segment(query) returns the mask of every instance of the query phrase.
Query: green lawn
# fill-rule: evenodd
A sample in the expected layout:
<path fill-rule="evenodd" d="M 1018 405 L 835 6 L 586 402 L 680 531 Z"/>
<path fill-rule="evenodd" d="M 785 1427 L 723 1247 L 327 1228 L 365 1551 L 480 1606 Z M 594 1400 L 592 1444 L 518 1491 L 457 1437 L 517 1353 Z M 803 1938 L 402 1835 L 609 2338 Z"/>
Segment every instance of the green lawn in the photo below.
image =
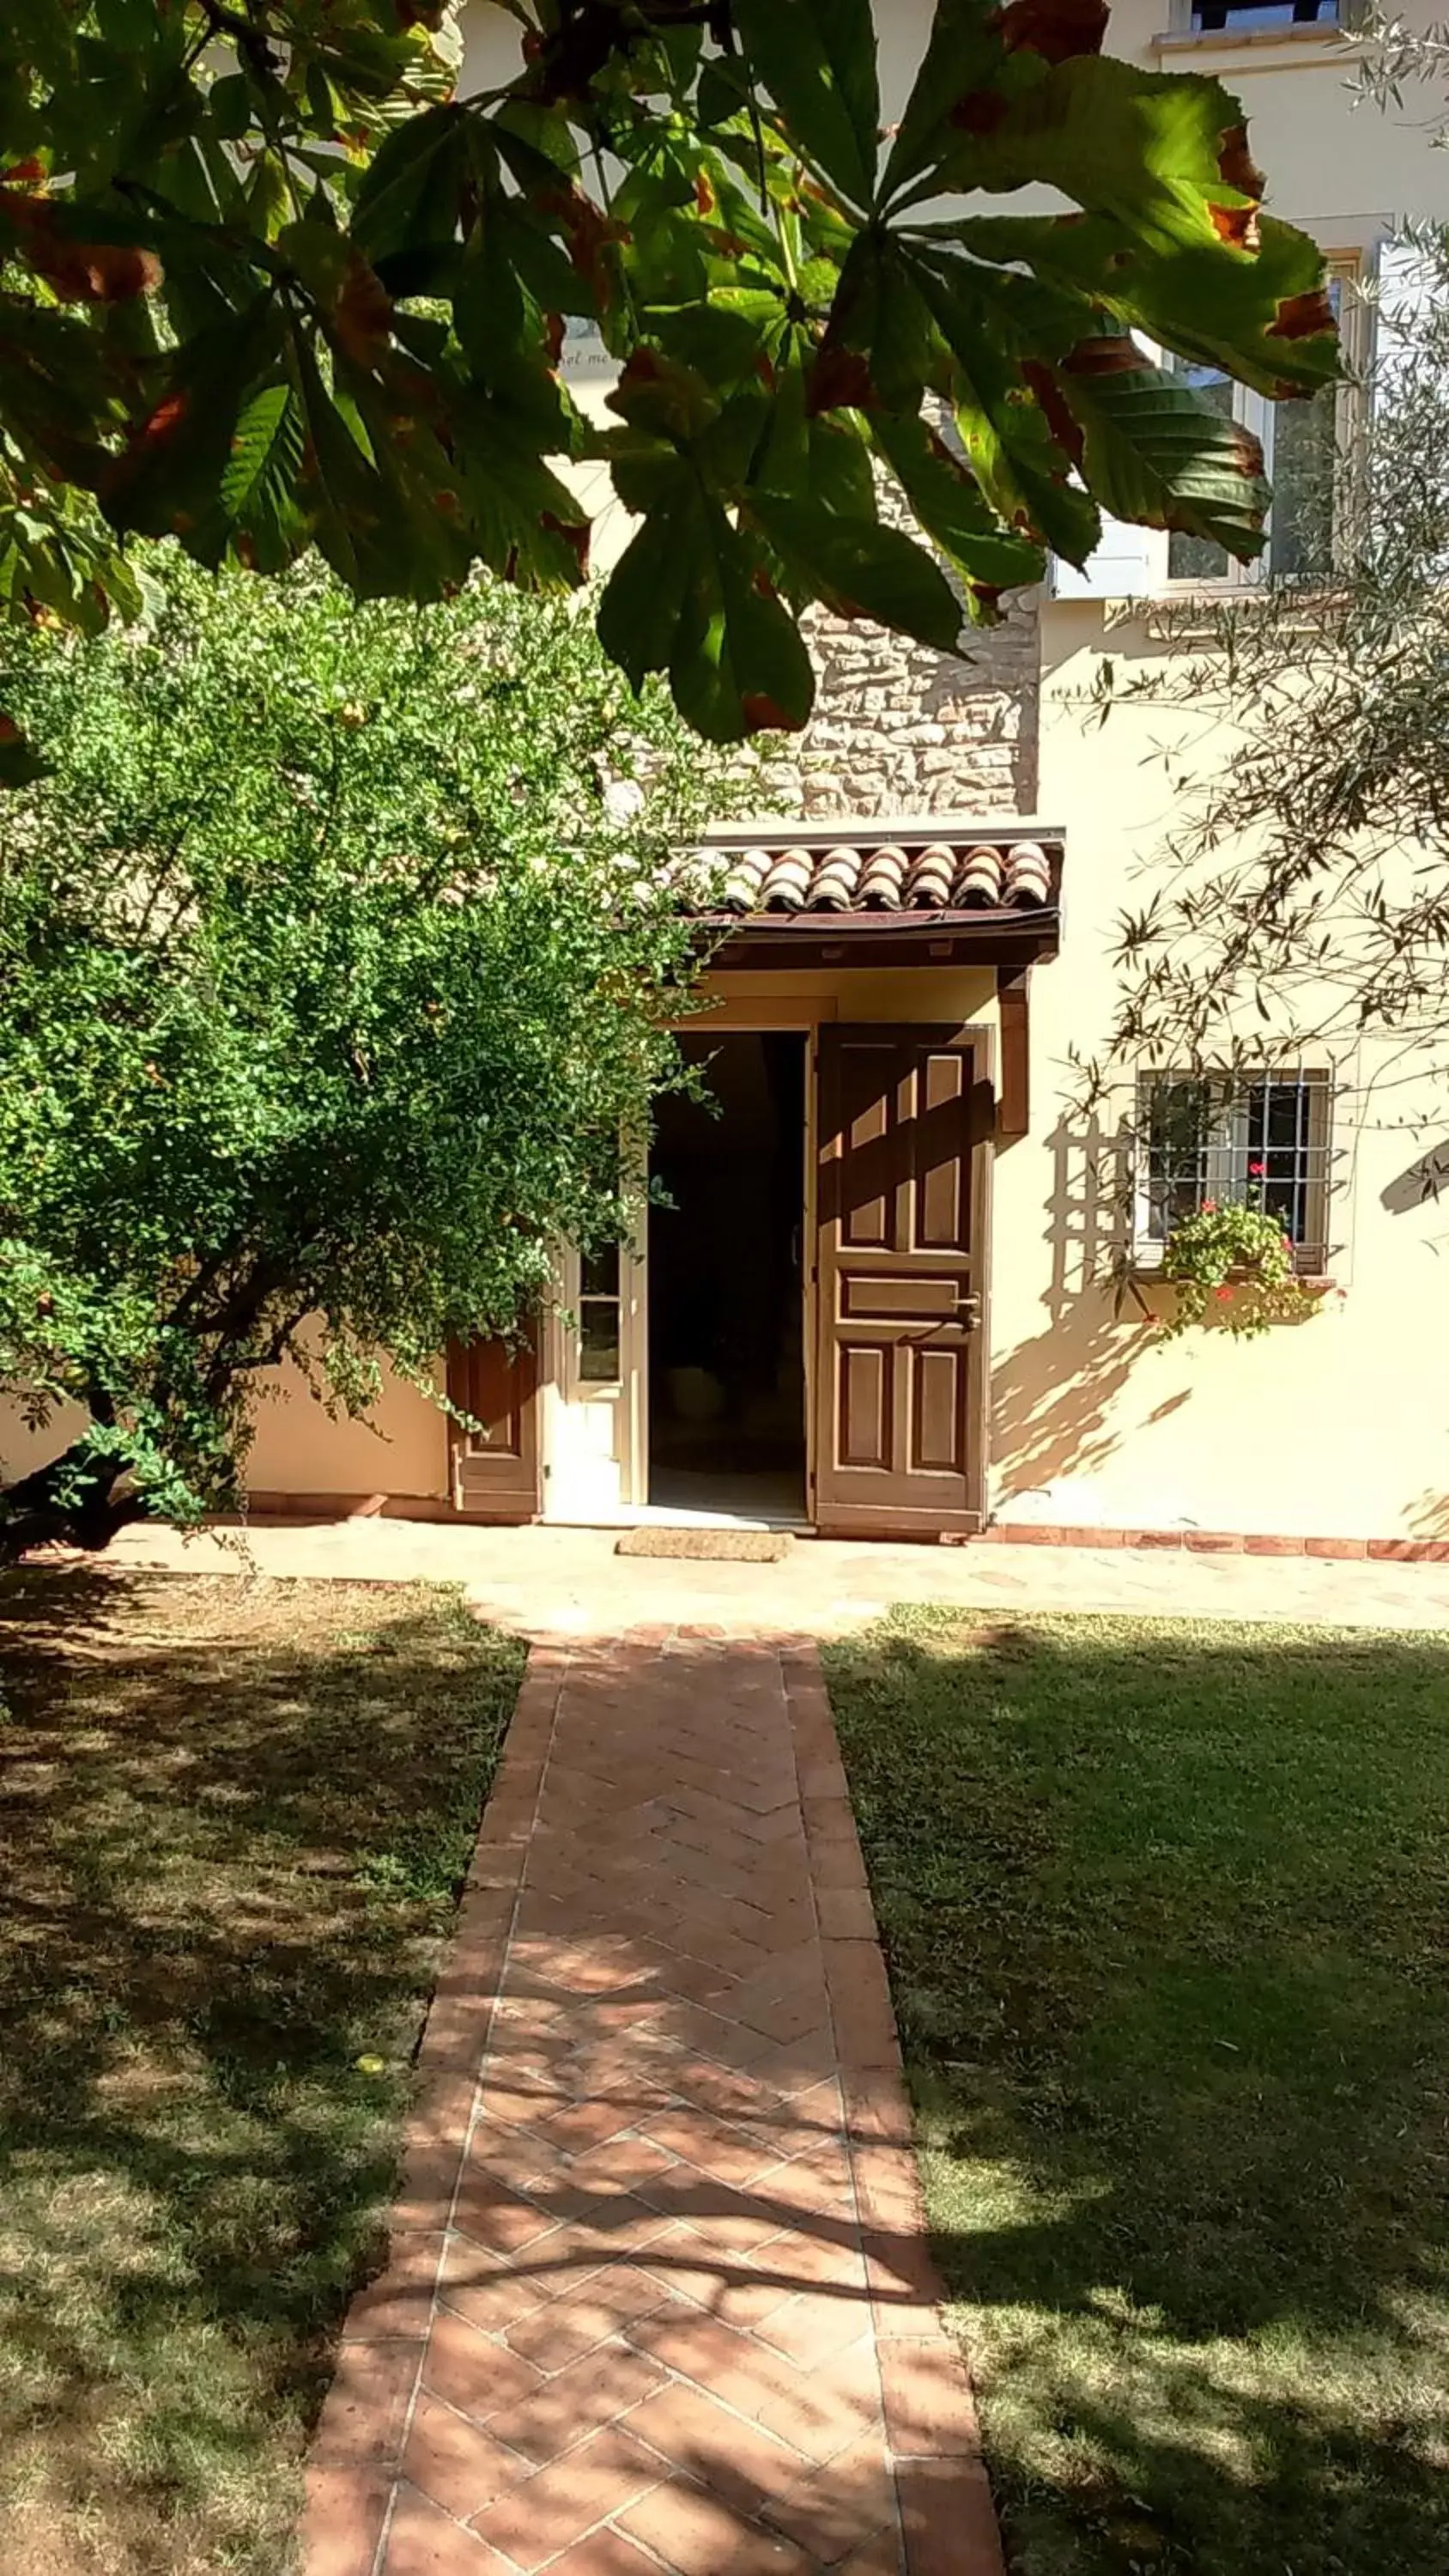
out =
<path fill-rule="evenodd" d="M 956 2316 L 977 2370 L 989 2458 L 1016 2576 L 1442 2576 L 1449 2567 L 1449 1640 L 1150 1621 L 980 1617 L 918 1611 L 830 1649 L 826 1663 L 917 2097 L 929 2204 Z"/>
<path fill-rule="evenodd" d="M 285 2576 L 304 2439 L 328 2379 L 330 2347 L 351 2287 L 377 2264 L 422 2007 L 519 1678 L 523 1650 L 478 1626 L 455 1595 L 431 1588 L 213 1579 L 118 1579 L 25 1570 L 0 1584 L 0 2568 L 25 2576 Z"/>

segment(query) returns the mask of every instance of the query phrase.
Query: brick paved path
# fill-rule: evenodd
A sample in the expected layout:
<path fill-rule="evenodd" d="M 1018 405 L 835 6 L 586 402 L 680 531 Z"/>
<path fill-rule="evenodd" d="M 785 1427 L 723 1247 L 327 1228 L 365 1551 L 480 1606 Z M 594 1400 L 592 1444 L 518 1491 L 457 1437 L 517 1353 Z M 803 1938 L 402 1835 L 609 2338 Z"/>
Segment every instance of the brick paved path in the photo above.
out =
<path fill-rule="evenodd" d="M 827 1704 L 812 1654 L 694 1633 L 636 1632 L 611 1647 L 535 1650 L 422 2051 L 420 2097 L 388 2271 L 356 2301 L 314 2450 L 305 2533 L 305 2576 L 660 2576 L 810 2576 L 1000 2576 L 1001 2561 L 965 2377 L 937 2322 L 890 2005 Z"/>

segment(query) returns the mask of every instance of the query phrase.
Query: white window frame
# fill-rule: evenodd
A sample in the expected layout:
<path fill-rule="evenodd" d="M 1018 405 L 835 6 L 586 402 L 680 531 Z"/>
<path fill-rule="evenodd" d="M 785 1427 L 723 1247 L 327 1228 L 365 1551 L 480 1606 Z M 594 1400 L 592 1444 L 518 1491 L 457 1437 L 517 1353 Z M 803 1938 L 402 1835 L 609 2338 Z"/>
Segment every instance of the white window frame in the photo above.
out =
<path fill-rule="evenodd" d="M 1259 11 L 1249 12 L 1239 24 L 1220 28 L 1202 28 L 1195 19 L 1196 0 L 1172 0 L 1170 23 L 1171 33 L 1218 43 L 1320 34 L 1334 34 L 1347 27 L 1350 13 L 1343 0 L 1329 0 L 1324 13 L 1313 20 L 1292 21 L 1276 26 L 1262 25 Z"/>
<path fill-rule="evenodd" d="M 635 1252 L 632 1243 L 622 1242 L 618 1245 L 617 1291 L 610 1293 L 586 1290 L 583 1284 L 584 1268 L 582 1256 L 574 1245 L 568 1247 L 565 1258 L 564 1301 L 571 1320 L 568 1338 L 567 1378 L 571 1397 L 584 1400 L 617 1396 L 622 1390 L 627 1371 L 624 1353 L 631 1288 L 628 1265 Z M 592 1377 L 585 1371 L 584 1326 L 586 1310 L 592 1306 L 614 1307 L 619 1367 L 608 1377 Z"/>
<path fill-rule="evenodd" d="M 1303 1150 L 1309 1163 L 1302 1179 L 1309 1218 L 1303 1243 L 1294 1247 L 1301 1275 L 1318 1275 L 1329 1254 L 1329 1221 L 1332 1187 L 1334 1077 L 1326 1067 L 1259 1063 L 1238 1068 L 1232 1075 L 1197 1074 L 1171 1067 L 1147 1067 L 1138 1074 L 1133 1125 L 1131 1234 L 1133 1268 L 1144 1271 L 1161 1267 L 1168 1229 L 1157 1232 L 1150 1166 L 1151 1095 L 1159 1086 L 1197 1086 L 1209 1095 L 1218 1094 L 1203 1152 L 1203 1173 L 1199 1205 L 1211 1198 L 1222 1204 L 1245 1203 L 1238 1183 L 1250 1150 L 1248 1093 L 1257 1085 L 1276 1084 L 1305 1088 L 1308 1096 L 1308 1131 Z"/>
<path fill-rule="evenodd" d="M 619 1149 L 621 1185 L 638 1190 L 639 1213 L 633 1228 L 618 1243 L 617 1291 L 588 1291 L 584 1286 L 584 1261 L 577 1243 L 565 1240 L 556 1248 L 556 1364 L 559 1393 L 569 1403 L 616 1399 L 623 1393 L 637 1366 L 636 1342 L 647 1234 L 647 1165 L 644 1157 L 621 1136 Z M 596 1378 L 584 1374 L 583 1329 L 584 1309 L 593 1303 L 615 1306 L 619 1368 L 612 1376 Z"/>
<path fill-rule="evenodd" d="M 1325 276 L 1341 285 L 1340 334 L 1350 372 L 1338 385 L 1335 407 L 1335 440 L 1340 455 L 1350 456 L 1362 430 L 1362 384 L 1366 346 L 1367 304 L 1361 291 L 1366 268 L 1360 251 L 1349 250 L 1325 253 Z M 1161 592 L 1168 598 L 1228 598 L 1261 585 L 1272 572 L 1273 514 L 1270 506 L 1263 552 L 1246 563 L 1230 558 L 1225 574 L 1216 578 L 1170 574 L 1170 538 L 1165 531 L 1161 539 Z M 1258 439 L 1263 451 L 1265 473 L 1270 485 L 1273 479 L 1275 422 L 1278 406 L 1252 389 L 1236 383 L 1232 418 Z M 1336 524 L 1330 533 L 1330 545 L 1336 554 L 1344 533 Z"/>
<path fill-rule="evenodd" d="M 1104 519 L 1102 542 L 1084 567 L 1077 568 L 1053 556 L 1050 569 L 1051 597 L 1061 601 L 1092 599 L 1100 603 L 1230 599 L 1252 589 L 1266 577 L 1271 564 L 1272 527 L 1270 511 L 1267 546 L 1249 565 L 1230 561 L 1223 577 L 1172 576 L 1169 571 L 1169 532 Z M 1339 386 L 1336 411 L 1336 438 L 1344 456 L 1351 456 L 1363 433 L 1363 392 L 1370 306 L 1361 289 L 1367 264 L 1361 250 L 1351 247 L 1324 253 L 1327 273 L 1344 285 L 1341 326 L 1350 365 L 1350 376 Z M 1260 439 L 1270 482 L 1272 474 L 1273 417 L 1277 406 L 1245 387 L 1236 385 L 1233 416 Z M 1172 363 L 1140 333 L 1132 335 L 1155 366 Z"/>
<path fill-rule="evenodd" d="M 1220 576 L 1174 575 L 1171 569 L 1172 532 L 1162 531 L 1157 539 L 1160 555 L 1159 592 L 1169 598 L 1197 597 L 1208 598 L 1228 597 L 1256 587 L 1265 579 L 1271 548 L 1271 510 L 1264 549 L 1257 557 L 1245 562 L 1229 557 L 1225 571 Z M 1272 403 L 1252 389 L 1235 383 L 1231 418 L 1258 440 L 1264 456 L 1264 470 L 1270 483 L 1272 478 Z"/>

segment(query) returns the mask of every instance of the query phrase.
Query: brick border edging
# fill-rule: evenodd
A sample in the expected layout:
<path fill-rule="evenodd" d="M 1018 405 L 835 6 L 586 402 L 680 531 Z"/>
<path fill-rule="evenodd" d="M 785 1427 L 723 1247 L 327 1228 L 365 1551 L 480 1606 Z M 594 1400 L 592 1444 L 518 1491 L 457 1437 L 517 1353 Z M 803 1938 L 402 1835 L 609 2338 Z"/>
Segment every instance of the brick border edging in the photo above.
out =
<path fill-rule="evenodd" d="M 779 1647 L 844 2109 L 845 2142 L 862 2242 L 881 2380 L 886 2443 L 896 2484 L 906 2576 L 1005 2576 L 1005 2562 L 966 2359 L 940 2320 L 943 2290 L 933 2259 L 892 2001 L 823 1671 L 814 1644 L 794 1641 Z"/>
<path fill-rule="evenodd" d="M 401 2182 L 389 2216 L 389 2254 L 380 2274 L 354 2297 L 343 2324 L 336 2369 L 310 2443 L 300 2541 L 301 2576 L 373 2576 L 389 2522 L 437 2301 L 444 2240 L 437 2221 L 440 2209 L 451 2217 L 476 2117 L 477 2095 L 569 1655 L 565 1646 L 532 1645 L 451 1932 L 448 1936 L 415 2061 L 415 2099 L 405 2130 Z"/>
<path fill-rule="evenodd" d="M 1371 1539 L 1180 1529 L 1155 1530 L 1067 1524 L 995 1522 L 962 1545 L 992 1544 L 1102 1549 L 1173 1550 L 1202 1553 L 1356 1561 L 1449 1562 L 1449 1540 Z"/>

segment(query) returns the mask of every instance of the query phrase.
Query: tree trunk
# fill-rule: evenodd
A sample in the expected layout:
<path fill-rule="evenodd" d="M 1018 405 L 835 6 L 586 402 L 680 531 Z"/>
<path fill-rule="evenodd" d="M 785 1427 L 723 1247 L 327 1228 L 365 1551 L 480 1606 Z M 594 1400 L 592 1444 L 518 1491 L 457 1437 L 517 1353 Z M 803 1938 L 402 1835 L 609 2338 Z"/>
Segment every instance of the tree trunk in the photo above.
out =
<path fill-rule="evenodd" d="M 95 1463 L 77 1473 L 82 1448 L 79 1444 L 0 1491 L 0 1563 L 14 1563 L 29 1549 L 52 1541 L 93 1552 L 103 1550 L 121 1527 L 145 1514 L 142 1502 L 132 1492 L 117 1494 L 118 1474 L 110 1462 Z"/>

